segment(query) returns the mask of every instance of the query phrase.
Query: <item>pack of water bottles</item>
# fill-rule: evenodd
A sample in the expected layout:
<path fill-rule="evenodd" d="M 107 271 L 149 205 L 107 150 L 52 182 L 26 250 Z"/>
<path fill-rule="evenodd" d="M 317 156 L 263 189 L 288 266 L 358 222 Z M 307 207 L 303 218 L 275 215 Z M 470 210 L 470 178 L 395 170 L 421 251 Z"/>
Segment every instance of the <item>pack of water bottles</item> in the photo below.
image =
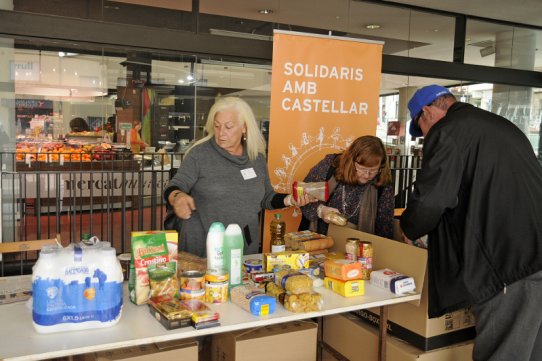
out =
<path fill-rule="evenodd" d="M 115 249 L 110 246 L 109 242 L 96 242 L 92 244 L 72 244 L 64 248 L 60 246 L 46 246 L 41 252 L 32 274 L 32 293 L 33 325 L 37 332 L 41 333 L 109 327 L 115 325 L 120 320 L 123 303 L 123 275 L 121 265 L 117 258 Z"/>

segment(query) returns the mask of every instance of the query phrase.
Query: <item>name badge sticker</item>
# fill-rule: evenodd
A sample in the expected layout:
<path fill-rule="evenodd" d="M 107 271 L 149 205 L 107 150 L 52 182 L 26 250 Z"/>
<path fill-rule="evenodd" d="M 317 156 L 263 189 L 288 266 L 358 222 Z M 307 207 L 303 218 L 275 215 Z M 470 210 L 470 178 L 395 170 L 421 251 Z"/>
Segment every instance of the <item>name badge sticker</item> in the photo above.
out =
<path fill-rule="evenodd" d="M 253 168 L 249 168 L 241 170 L 241 174 L 242 174 L 244 180 L 248 180 L 254 178 L 258 177 L 257 176 Z"/>

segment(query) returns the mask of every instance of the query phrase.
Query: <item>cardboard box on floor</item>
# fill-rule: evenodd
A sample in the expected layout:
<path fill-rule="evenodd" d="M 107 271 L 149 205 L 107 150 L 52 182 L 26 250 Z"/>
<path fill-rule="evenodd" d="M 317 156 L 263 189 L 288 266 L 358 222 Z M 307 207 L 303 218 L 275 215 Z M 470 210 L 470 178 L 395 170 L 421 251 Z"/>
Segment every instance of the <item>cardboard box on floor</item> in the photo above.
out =
<path fill-rule="evenodd" d="M 198 343 L 194 338 L 177 340 L 121 348 L 79 355 L 72 356 L 67 360 L 74 361 L 163 361 L 168 361 L 177 359 L 185 361 L 198 361 Z"/>
<path fill-rule="evenodd" d="M 350 237 L 356 237 L 363 241 L 371 241 L 374 249 L 373 269 L 389 268 L 396 271 L 414 278 L 416 283 L 416 291 L 421 293 L 421 300 L 417 302 L 402 303 L 388 307 L 388 332 L 402 339 L 423 350 L 430 350 L 469 340 L 475 337 L 474 317 L 470 311 L 463 309 L 450 313 L 438 318 L 428 319 L 428 284 L 426 271 L 427 259 L 427 250 L 396 241 L 347 228 L 331 225 L 327 234 L 334 238 L 334 245 L 332 250 L 344 252 L 345 240 Z M 357 316 L 374 325 L 378 325 L 379 315 L 377 308 L 353 312 Z"/>
<path fill-rule="evenodd" d="M 378 352 L 378 335 L 377 330 L 354 316 L 349 314 L 343 314 L 325 317 L 323 325 L 323 338 L 326 344 L 338 352 L 351 361 L 358 361 L 377 360 Z M 473 342 L 471 341 L 429 351 L 422 351 L 411 345 L 401 340 L 388 335 L 386 347 L 386 361 L 472 361 L 472 356 Z"/>
<path fill-rule="evenodd" d="M 317 336 L 317 324 L 312 322 L 304 321 L 296 321 L 287 323 L 272 325 L 249 329 L 213 335 L 212 342 L 212 361 L 251 361 L 255 360 L 262 361 L 309 361 L 316 360 Z"/>

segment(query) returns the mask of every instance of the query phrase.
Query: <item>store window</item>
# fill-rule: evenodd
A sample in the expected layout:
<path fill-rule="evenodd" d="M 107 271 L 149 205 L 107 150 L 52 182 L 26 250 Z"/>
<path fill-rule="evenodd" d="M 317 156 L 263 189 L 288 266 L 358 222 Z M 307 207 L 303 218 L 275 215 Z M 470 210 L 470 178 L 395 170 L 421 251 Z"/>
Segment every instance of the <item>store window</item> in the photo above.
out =
<path fill-rule="evenodd" d="M 516 69 L 542 71 L 542 31 L 538 30 L 483 21 L 468 19 L 467 24 L 465 44 L 465 63 L 472 64 Z"/>

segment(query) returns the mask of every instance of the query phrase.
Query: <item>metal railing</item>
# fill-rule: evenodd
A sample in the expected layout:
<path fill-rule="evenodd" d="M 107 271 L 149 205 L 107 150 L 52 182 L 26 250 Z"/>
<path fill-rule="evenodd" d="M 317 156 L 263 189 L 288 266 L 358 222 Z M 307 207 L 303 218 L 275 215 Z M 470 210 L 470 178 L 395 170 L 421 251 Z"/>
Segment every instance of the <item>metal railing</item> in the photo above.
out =
<path fill-rule="evenodd" d="M 169 180 L 175 173 L 182 158 L 181 154 L 124 154 L 95 157 L 92 153 L 87 157 L 70 158 L 70 154 L 45 154 L 0 152 L 0 169 L 2 216 L 2 242 L 11 242 L 50 238 L 60 233 L 64 246 L 79 239 L 86 233 L 97 236 L 100 240 L 109 242 L 120 253 L 130 252 L 130 235 L 132 231 L 162 229 L 166 211 L 163 192 Z M 396 193 L 395 206 L 400 209 L 405 206 L 421 161 L 419 157 L 405 156 L 390 156 Z M 31 254 L 17 260 L 19 264 L 35 261 L 37 255 Z M 0 263 L 0 275 L 5 275 L 4 262 Z"/>

